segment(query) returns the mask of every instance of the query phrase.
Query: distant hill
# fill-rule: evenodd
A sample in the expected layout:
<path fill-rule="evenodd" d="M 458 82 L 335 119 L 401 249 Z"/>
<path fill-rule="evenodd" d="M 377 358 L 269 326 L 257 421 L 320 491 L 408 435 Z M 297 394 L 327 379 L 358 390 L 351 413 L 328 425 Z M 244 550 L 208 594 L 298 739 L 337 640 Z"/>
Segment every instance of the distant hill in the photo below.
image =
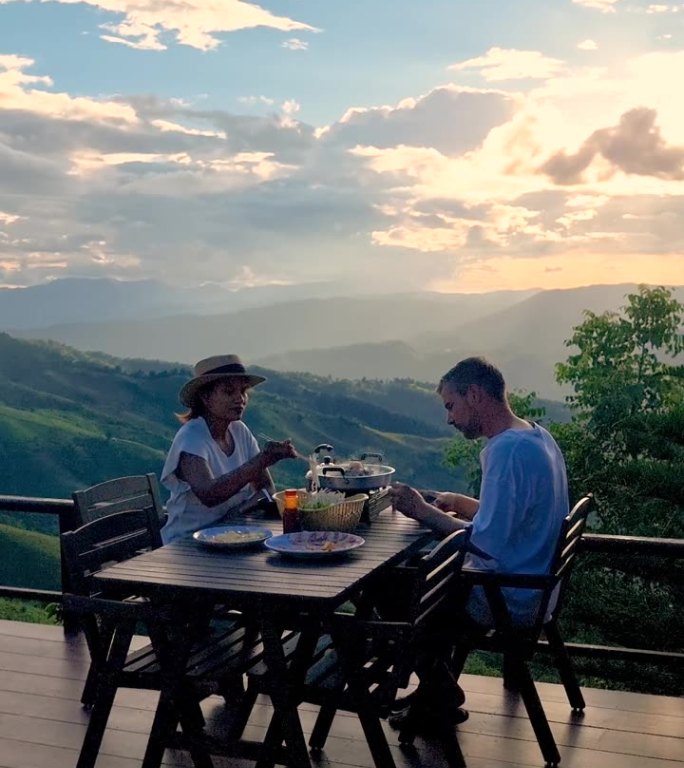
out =
<path fill-rule="evenodd" d="M 150 358 L 190 363 L 221 350 L 237 352 L 250 361 L 291 349 L 326 349 L 342 345 L 405 339 L 451 327 L 456 323 L 485 316 L 528 297 L 531 292 L 503 292 L 487 294 L 446 294 L 426 293 L 345 297 L 300 300 L 211 315 L 186 314 L 139 319 L 127 312 L 127 321 L 96 322 L 100 316 L 93 312 L 91 321 L 41 327 L 8 329 L 14 336 L 55 340 L 84 351 L 95 350 L 123 358 Z"/>
<path fill-rule="evenodd" d="M 424 293 L 315 298 L 241 309 L 213 314 L 163 314 L 164 302 L 154 302 L 160 285 L 150 284 L 150 306 L 159 317 L 135 317 L 135 309 L 145 296 L 146 284 L 117 284 L 108 288 L 120 298 L 124 295 L 137 296 L 133 310 L 126 310 L 127 321 L 83 322 L 20 329 L 13 334 L 27 338 L 50 338 L 83 351 L 99 351 L 101 362 L 116 366 L 124 358 L 127 371 L 132 372 L 134 363 L 149 369 L 144 360 L 154 360 L 156 370 L 164 370 L 170 363 L 190 364 L 221 349 L 238 352 L 248 361 L 272 369 L 353 379 L 372 378 L 408 378 L 435 382 L 456 360 L 471 354 L 485 354 L 501 367 L 511 388 L 537 392 L 543 398 L 561 400 L 570 392 L 555 383 L 554 366 L 570 354 L 564 343 L 583 319 L 583 311 L 617 310 L 626 303 L 626 295 L 639 289 L 634 284 L 591 286 L 565 290 L 479 294 L 448 294 Z M 66 281 L 71 285 L 60 287 L 70 297 L 80 290 L 87 300 L 90 282 Z M 684 287 L 678 287 L 674 295 L 684 299 Z M 90 317 L 102 317 L 93 311 Z"/>
<path fill-rule="evenodd" d="M 360 294 L 358 287 L 335 281 L 290 285 L 273 285 L 231 289 L 218 285 L 207 284 L 197 287 L 175 287 L 156 280 L 124 281 L 100 278 L 63 278 L 39 285 L 17 288 L 0 287 L 0 329 L 8 332 L 64 324 L 146 319 L 181 314 L 224 314 L 250 308 L 306 299 L 335 297 Z M 367 293 L 383 293 L 368 285 Z"/>
<path fill-rule="evenodd" d="M 38 285 L 11 289 L 0 287 L 0 329 L 12 333 L 23 330 L 84 323 L 126 322 L 181 315 L 231 314 L 242 310 L 314 299 L 323 300 L 365 296 L 373 299 L 387 294 L 381 286 L 370 285 L 360 291 L 356 281 L 353 285 L 340 281 L 319 282 L 293 285 L 273 285 L 231 289 L 215 284 L 207 284 L 197 287 L 175 287 L 156 280 L 125 281 L 95 278 L 65 278 Z M 470 303 L 479 305 L 485 313 L 531 295 L 534 291 L 504 291 L 471 297 Z M 427 294 L 437 301 L 452 302 L 449 294 Z"/>
<path fill-rule="evenodd" d="M 485 355 L 501 366 L 510 388 L 536 392 L 542 397 L 561 401 L 570 389 L 560 387 L 555 380 L 554 363 L 565 361 L 570 353 L 564 342 L 572 336 L 572 329 L 582 322 L 584 309 L 600 313 L 606 310 L 616 310 L 626 303 L 625 296 L 638 288 L 634 284 L 590 287 L 540 292 L 521 301 L 476 319 L 444 318 L 441 331 L 411 335 L 407 340 L 356 344 L 324 349 L 285 350 L 257 359 L 261 365 L 285 371 L 309 371 L 320 375 L 343 376 L 348 378 L 377 377 L 406 377 L 435 381 L 458 360 L 469 355 Z M 675 290 L 675 296 L 684 301 L 684 287 Z"/>

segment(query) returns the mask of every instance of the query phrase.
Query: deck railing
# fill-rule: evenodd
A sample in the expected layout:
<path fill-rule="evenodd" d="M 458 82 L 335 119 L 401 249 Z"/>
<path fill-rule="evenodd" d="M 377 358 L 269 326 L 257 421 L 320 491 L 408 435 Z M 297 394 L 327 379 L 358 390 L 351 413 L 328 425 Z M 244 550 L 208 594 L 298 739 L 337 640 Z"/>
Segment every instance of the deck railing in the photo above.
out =
<path fill-rule="evenodd" d="M 684 540 L 598 534 L 584 534 L 581 543 L 580 552 L 638 556 L 653 556 L 674 561 L 684 557 Z M 566 645 L 571 655 L 596 659 L 627 660 L 683 667 L 684 653 L 568 642 Z M 74 529 L 75 511 L 73 501 L 65 499 L 13 496 L 0 496 L 0 513 L 33 513 L 57 516 L 60 532 Z M 55 590 L 33 589 L 0 585 L 0 597 L 28 599 L 44 602 L 61 602 L 63 592 Z"/>

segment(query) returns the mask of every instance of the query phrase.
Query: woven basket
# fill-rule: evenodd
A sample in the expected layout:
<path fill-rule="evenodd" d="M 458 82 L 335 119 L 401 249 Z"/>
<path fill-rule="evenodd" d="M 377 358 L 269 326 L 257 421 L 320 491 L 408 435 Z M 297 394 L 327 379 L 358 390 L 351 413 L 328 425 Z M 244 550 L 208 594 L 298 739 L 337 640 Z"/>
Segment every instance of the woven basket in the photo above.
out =
<path fill-rule="evenodd" d="M 352 532 L 360 522 L 364 504 L 368 498 L 367 494 L 360 493 L 349 497 L 326 508 L 310 510 L 300 508 L 298 512 L 299 523 L 302 530 L 315 531 L 333 531 Z M 285 491 L 274 493 L 273 497 L 277 504 L 279 513 L 283 516 Z M 308 499 L 308 492 L 304 489 L 298 489 L 298 497 L 300 505 Z"/>

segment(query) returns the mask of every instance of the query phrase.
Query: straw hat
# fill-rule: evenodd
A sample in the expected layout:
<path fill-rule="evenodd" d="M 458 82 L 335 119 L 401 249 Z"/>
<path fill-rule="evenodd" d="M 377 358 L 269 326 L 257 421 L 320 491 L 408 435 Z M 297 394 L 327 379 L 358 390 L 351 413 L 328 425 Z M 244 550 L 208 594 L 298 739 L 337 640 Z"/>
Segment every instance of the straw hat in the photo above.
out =
<path fill-rule="evenodd" d="M 265 381 L 265 377 L 248 372 L 238 356 L 230 354 L 213 356 L 199 361 L 194 368 L 195 376 L 182 387 L 179 394 L 180 402 L 189 407 L 193 406 L 198 390 L 214 381 L 225 378 L 240 378 L 246 381 L 248 386 L 252 387 Z"/>

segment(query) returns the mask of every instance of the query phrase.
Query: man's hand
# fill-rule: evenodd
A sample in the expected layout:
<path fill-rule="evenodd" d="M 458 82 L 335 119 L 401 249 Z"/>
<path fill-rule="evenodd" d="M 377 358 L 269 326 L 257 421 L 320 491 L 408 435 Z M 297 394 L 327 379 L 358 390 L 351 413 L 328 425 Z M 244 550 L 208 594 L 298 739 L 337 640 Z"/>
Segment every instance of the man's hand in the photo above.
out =
<path fill-rule="evenodd" d="M 265 444 L 262 453 L 266 466 L 271 466 L 282 459 L 297 458 L 297 452 L 290 439 L 283 441 L 270 441 Z"/>
<path fill-rule="evenodd" d="M 468 520 L 472 520 L 479 508 L 479 502 L 475 499 L 460 493 L 446 492 L 435 493 L 435 500 L 431 503 L 443 512 L 452 513 L 461 519 Z"/>
<path fill-rule="evenodd" d="M 432 500 L 432 504 L 442 511 L 447 512 L 457 512 L 458 508 L 457 499 L 458 494 L 450 492 L 439 492 L 435 494 L 434 502 Z"/>
<path fill-rule="evenodd" d="M 393 507 L 397 510 L 410 517 L 417 519 L 421 519 L 421 512 L 426 505 L 425 501 L 418 491 L 408 485 L 401 483 L 394 483 L 389 487 L 389 492 Z"/>
<path fill-rule="evenodd" d="M 448 535 L 454 531 L 465 527 L 467 524 L 450 515 L 443 512 L 427 502 L 419 492 L 406 484 L 394 483 L 389 490 L 394 508 L 407 516 L 417 520 L 442 536 Z"/>

